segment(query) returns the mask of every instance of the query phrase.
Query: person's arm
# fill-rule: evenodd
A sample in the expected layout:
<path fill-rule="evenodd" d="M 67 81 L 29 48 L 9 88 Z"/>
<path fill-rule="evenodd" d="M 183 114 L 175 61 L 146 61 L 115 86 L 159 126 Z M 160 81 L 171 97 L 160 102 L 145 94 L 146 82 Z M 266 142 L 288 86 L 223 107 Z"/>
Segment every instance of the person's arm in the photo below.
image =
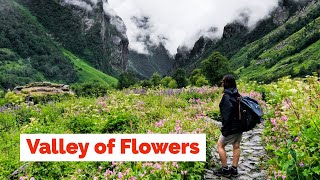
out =
<path fill-rule="evenodd" d="M 220 112 L 222 120 L 222 124 L 224 128 L 225 127 L 230 126 L 232 122 L 231 123 L 232 119 L 231 120 L 232 112 L 232 103 L 230 101 L 230 96 L 225 94 L 224 94 L 219 106 L 220 106 Z"/>

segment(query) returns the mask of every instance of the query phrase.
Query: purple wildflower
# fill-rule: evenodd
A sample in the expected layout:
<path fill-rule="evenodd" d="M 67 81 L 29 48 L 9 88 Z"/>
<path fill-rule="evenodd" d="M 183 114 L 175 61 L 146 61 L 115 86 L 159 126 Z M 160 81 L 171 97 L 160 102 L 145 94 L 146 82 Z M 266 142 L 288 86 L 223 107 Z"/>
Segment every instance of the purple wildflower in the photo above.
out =
<path fill-rule="evenodd" d="M 302 162 L 300 162 L 299 165 L 300 167 L 304 167 L 304 163 Z"/>

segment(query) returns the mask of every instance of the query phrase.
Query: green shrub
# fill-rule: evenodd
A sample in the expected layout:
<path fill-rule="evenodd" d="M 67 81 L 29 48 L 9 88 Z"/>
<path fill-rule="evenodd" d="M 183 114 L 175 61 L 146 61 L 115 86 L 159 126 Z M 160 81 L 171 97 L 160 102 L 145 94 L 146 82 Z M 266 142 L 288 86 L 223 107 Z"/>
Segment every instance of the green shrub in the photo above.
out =
<path fill-rule="evenodd" d="M 137 80 L 136 80 L 135 76 L 131 73 L 124 73 L 120 75 L 118 83 L 118 88 L 121 89 L 127 88 L 135 84 Z"/>
<path fill-rule="evenodd" d="M 103 96 L 107 95 L 109 89 L 110 91 L 111 87 L 105 84 L 103 84 L 96 82 L 88 82 L 86 83 L 79 83 L 71 85 L 71 88 L 75 93 L 78 97 L 96 97 Z"/>
<path fill-rule="evenodd" d="M 178 88 L 178 85 L 176 80 L 171 80 L 168 84 L 168 88 L 172 88 L 173 89 Z"/>
<path fill-rule="evenodd" d="M 174 77 L 172 78 L 176 81 L 178 88 L 186 87 L 188 85 L 188 81 L 186 77 L 186 71 L 184 69 L 180 68 L 176 70 L 172 77 Z"/>
<path fill-rule="evenodd" d="M 11 92 L 8 92 L 5 96 L 6 101 L 13 104 L 19 104 L 26 101 L 26 97 L 28 97 L 24 94 L 19 94 L 19 95 L 14 92 L 10 91 Z"/>
<path fill-rule="evenodd" d="M 83 134 L 97 132 L 97 131 L 99 127 L 96 127 L 94 120 L 89 117 L 83 117 L 79 116 L 81 117 L 75 117 L 70 119 L 67 124 L 68 127 L 73 133 L 78 134 Z"/>
<path fill-rule="evenodd" d="M 199 76 L 201 77 L 198 77 L 197 82 L 196 80 L 195 86 L 200 87 L 204 86 L 208 86 L 209 85 L 209 81 L 203 76 Z"/>
<path fill-rule="evenodd" d="M 161 81 L 161 75 L 160 74 L 156 72 L 156 73 L 153 74 L 150 80 L 150 82 L 153 86 L 157 87 L 156 86 L 160 85 Z"/>
<path fill-rule="evenodd" d="M 138 121 L 137 117 L 132 115 L 128 113 L 120 113 L 122 114 L 118 114 L 109 116 L 106 124 L 105 131 L 103 132 L 108 133 L 123 132 L 129 129 L 132 131 L 135 129 L 138 122 Z"/>
<path fill-rule="evenodd" d="M 143 80 L 139 82 L 139 85 L 142 87 L 148 87 L 148 88 L 152 87 L 152 83 L 148 80 Z"/>
<path fill-rule="evenodd" d="M 225 75 L 231 73 L 231 70 L 229 60 L 219 52 L 213 52 L 207 59 L 201 62 L 202 71 L 206 77 L 210 82 L 212 85 L 216 85 L 220 83 L 220 82 Z"/>

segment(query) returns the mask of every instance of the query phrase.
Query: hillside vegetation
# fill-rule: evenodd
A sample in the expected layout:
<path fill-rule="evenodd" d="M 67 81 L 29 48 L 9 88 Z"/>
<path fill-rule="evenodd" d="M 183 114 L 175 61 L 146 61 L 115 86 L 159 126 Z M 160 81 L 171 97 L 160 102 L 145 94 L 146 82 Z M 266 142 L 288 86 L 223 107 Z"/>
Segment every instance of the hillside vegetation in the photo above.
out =
<path fill-rule="evenodd" d="M 95 6 L 89 1 L 82 1 L 93 9 L 89 11 L 66 1 L 40 0 L 16 0 L 27 8 L 47 30 L 57 42 L 58 42 L 65 48 L 77 56 L 87 60 L 90 65 L 102 71 L 102 72 L 114 75 L 119 73 L 126 68 L 123 66 L 126 64 L 128 47 L 128 41 L 122 33 L 118 31 L 116 27 L 109 22 L 111 18 L 105 11 L 103 7 L 104 1 L 99 1 Z"/>
<path fill-rule="evenodd" d="M 271 82 L 276 80 L 281 77 L 288 75 L 294 76 L 304 76 L 308 74 L 312 74 L 320 63 L 319 59 L 320 49 L 320 16 L 320 4 L 318 1 L 317 3 L 310 5 L 298 14 L 290 19 L 283 25 L 273 31 L 264 37 L 244 47 L 235 55 L 231 59 L 232 67 L 239 70 L 237 72 L 241 78 L 266 82 Z"/>
<path fill-rule="evenodd" d="M 118 80 L 96 69 L 87 64 L 85 61 L 77 57 L 69 51 L 63 50 L 65 56 L 70 59 L 70 60 L 74 65 L 76 67 L 79 78 L 78 82 L 82 83 L 87 82 L 96 82 L 104 84 L 112 85 L 116 85 L 118 81 Z"/>
<path fill-rule="evenodd" d="M 88 82 L 97 82 L 108 85 L 116 85 L 117 81 L 116 79 L 99 71 L 88 64 L 87 60 L 83 60 L 77 57 L 68 51 L 64 51 L 62 46 L 46 29 L 29 10 L 15 1 L 7 0 L 1 0 L 0 9 L 0 89 L 13 89 L 15 86 L 27 84 L 31 82 L 46 81 L 68 84 Z M 73 37 L 69 32 L 68 36 Z M 59 32 L 65 35 L 65 33 Z"/>
<path fill-rule="evenodd" d="M 10 0 L 1 0 L 0 9 L 0 26 L 1 32 L 0 32 L 1 64 L 1 81 L 0 83 L 3 88 L 11 88 L 16 85 L 44 79 L 44 78 L 48 80 L 67 83 L 72 83 L 78 80 L 77 75 L 73 68 L 72 64 L 63 54 L 44 29 L 30 13 L 25 8 Z"/>

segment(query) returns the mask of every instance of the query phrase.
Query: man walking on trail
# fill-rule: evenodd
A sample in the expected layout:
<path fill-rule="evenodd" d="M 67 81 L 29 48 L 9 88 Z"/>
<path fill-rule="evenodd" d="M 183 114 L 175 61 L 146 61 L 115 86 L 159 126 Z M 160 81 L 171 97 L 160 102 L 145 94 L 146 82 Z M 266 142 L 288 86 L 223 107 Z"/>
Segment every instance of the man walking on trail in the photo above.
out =
<path fill-rule="evenodd" d="M 239 101 L 237 101 L 237 98 L 240 97 L 234 76 L 230 75 L 226 75 L 223 79 L 224 94 L 219 105 L 222 121 L 222 126 L 221 130 L 222 134 L 220 136 L 218 142 L 218 151 L 221 161 L 222 167 L 214 173 L 216 176 L 220 176 L 229 177 L 238 175 L 238 171 L 237 169 L 240 156 L 240 144 L 242 137 L 242 133 L 240 128 L 239 111 Z M 228 143 L 233 145 L 233 158 L 232 165 L 230 168 L 227 163 L 227 159 L 225 147 Z"/>

